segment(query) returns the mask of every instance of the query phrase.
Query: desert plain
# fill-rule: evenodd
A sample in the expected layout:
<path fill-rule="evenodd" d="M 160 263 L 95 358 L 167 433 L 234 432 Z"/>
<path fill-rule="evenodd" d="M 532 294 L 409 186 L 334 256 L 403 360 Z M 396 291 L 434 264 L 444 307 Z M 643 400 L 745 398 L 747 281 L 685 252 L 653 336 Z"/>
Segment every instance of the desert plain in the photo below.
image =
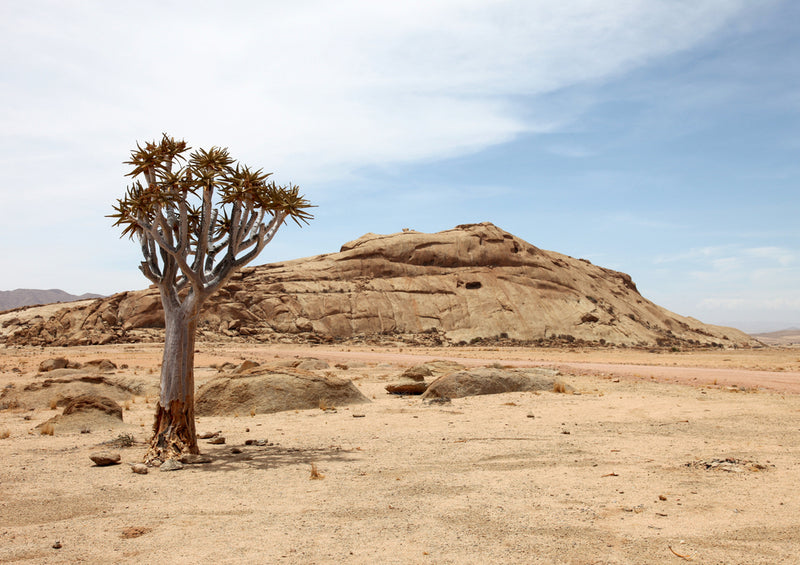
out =
<path fill-rule="evenodd" d="M 0 389 L 21 388 L 48 378 L 37 369 L 44 360 L 62 356 L 77 363 L 107 358 L 117 366 L 106 373 L 142 385 L 124 401 L 123 424 L 109 426 L 104 421 L 42 435 L 40 425 L 62 411 L 52 403 L 4 408 L 0 418 L 0 563 L 566 563 L 570 564 L 665 563 L 773 564 L 799 562 L 800 546 L 800 348 L 673 350 L 491 347 L 326 346 L 200 342 L 195 357 L 197 386 L 217 377 L 220 365 L 251 360 L 264 364 L 286 359 L 315 358 L 329 365 L 317 371 L 350 380 L 371 402 L 345 406 L 325 406 L 266 414 L 237 413 L 223 417 L 197 417 L 197 432 L 220 432 L 225 444 L 198 443 L 212 461 L 168 472 L 152 467 L 147 474 L 133 474 L 131 465 L 142 461 L 153 418 L 161 353 L 160 344 L 127 344 L 60 348 L 0 347 Z M 437 359 L 475 366 L 556 368 L 567 389 L 472 396 L 441 403 L 390 394 L 384 388 L 407 368 Z M 97 450 L 119 452 L 122 464 L 98 467 L 88 457 Z"/>

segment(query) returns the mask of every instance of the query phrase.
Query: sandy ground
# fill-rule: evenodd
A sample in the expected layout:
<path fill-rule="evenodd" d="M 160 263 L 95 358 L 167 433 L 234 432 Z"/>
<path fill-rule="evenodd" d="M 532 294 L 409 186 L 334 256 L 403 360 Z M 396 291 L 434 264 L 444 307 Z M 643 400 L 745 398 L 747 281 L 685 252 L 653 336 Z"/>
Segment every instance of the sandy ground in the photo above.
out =
<path fill-rule="evenodd" d="M 167 473 L 154 468 L 146 475 L 133 474 L 129 465 L 141 460 L 153 413 L 152 396 L 131 396 L 124 414 L 126 427 L 41 436 L 33 427 L 61 411 L 48 408 L 0 410 L 0 454 L 0 562 L 29 563 L 457 563 L 797 563 L 800 547 L 800 349 L 658 353 L 619 350 L 439 349 L 269 346 L 200 344 L 196 359 L 198 385 L 216 375 L 210 364 L 307 356 L 350 366 L 329 371 L 352 380 L 372 402 L 325 412 L 321 409 L 198 419 L 198 431 L 223 431 L 225 445 L 200 444 L 214 462 Z M 432 358 L 454 358 L 467 365 L 557 366 L 578 394 L 516 393 L 456 399 L 445 405 L 427 405 L 417 398 L 387 395 L 383 387 L 406 367 Z M 0 349 L 0 387 L 42 381 L 36 370 L 41 360 L 61 355 L 80 362 L 103 357 L 128 366 L 116 373 L 156 384 L 161 347 L 150 345 L 58 349 Z M 109 467 L 94 467 L 88 455 L 124 433 L 133 434 L 135 445 L 117 450 L 124 464 Z M 266 439 L 274 445 L 244 445 L 247 439 Z M 311 480 L 312 462 L 324 478 Z"/>

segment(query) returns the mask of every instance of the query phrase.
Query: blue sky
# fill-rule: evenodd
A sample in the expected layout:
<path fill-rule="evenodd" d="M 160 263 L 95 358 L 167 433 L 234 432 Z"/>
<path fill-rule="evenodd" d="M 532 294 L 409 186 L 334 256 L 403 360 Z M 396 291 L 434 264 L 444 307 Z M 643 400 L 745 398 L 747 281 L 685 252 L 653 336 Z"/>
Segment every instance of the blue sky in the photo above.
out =
<path fill-rule="evenodd" d="M 549 1 L 267 2 L 84 2 L 32 0 L 0 3 L 0 212 L 0 255 L 3 259 L 0 288 L 60 288 L 75 293 L 107 293 L 145 287 L 137 244 L 119 237 L 105 216 L 126 186 L 124 161 L 135 144 L 167 132 L 196 146 L 226 145 L 240 161 L 275 172 L 276 180 L 297 183 L 318 207 L 310 227 L 285 227 L 258 260 L 262 263 L 331 252 L 366 232 L 393 233 L 407 227 L 431 233 L 469 222 L 489 221 L 533 244 L 631 274 L 644 296 L 680 314 L 756 332 L 800 325 L 800 157 L 800 3 L 784 1 L 708 0 Z"/>

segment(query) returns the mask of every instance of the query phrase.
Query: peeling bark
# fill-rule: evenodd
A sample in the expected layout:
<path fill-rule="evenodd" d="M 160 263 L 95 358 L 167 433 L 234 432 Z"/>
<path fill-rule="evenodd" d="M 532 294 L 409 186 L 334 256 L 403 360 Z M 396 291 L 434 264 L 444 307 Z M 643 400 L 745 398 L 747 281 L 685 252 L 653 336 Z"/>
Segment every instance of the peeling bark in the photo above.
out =
<path fill-rule="evenodd" d="M 200 453 L 197 443 L 194 414 L 194 361 L 195 335 L 198 306 L 194 296 L 189 296 L 182 305 L 165 298 L 163 300 L 165 315 L 165 344 L 161 370 L 160 392 L 149 449 L 145 457 L 145 462 L 151 464 L 158 460 L 162 462 L 170 458 L 177 458 L 183 453 Z"/>

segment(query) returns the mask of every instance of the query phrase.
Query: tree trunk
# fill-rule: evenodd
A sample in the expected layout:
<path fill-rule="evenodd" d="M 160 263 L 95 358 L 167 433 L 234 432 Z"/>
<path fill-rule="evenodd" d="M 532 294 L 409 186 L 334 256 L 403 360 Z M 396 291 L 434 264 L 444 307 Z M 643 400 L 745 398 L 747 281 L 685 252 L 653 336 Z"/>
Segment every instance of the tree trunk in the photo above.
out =
<path fill-rule="evenodd" d="M 197 442 L 194 415 L 194 375 L 193 371 L 195 340 L 198 307 L 192 297 L 187 297 L 182 304 L 162 299 L 165 315 L 165 343 L 161 370 L 160 393 L 149 450 L 145 456 L 145 462 L 149 464 L 178 457 L 183 453 L 199 454 Z"/>

